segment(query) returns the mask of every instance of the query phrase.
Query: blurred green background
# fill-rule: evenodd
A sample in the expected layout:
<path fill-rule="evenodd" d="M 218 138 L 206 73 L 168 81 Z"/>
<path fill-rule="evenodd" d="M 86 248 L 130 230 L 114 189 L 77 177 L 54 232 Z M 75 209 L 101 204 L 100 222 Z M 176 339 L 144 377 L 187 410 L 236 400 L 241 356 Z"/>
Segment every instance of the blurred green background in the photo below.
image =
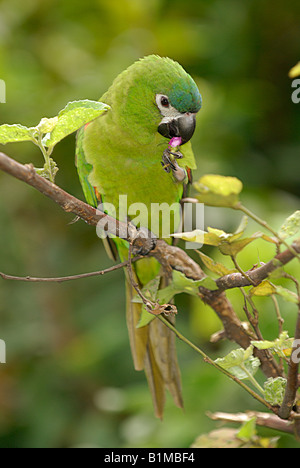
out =
<path fill-rule="evenodd" d="M 198 163 L 197 177 L 209 172 L 239 177 L 244 183 L 243 202 L 277 229 L 286 217 L 299 208 L 300 142 L 300 106 L 292 103 L 289 70 L 300 58 L 299 24 L 300 20 L 300 0 L 290 2 L 259 0 L 91 0 L 87 2 L 48 0 L 1 0 L 0 5 L 0 77 L 7 85 L 7 104 L 0 104 L 1 123 L 21 123 L 29 126 L 36 125 L 43 116 L 52 117 L 72 99 L 98 99 L 119 73 L 137 59 L 151 53 L 168 56 L 180 62 L 196 80 L 203 96 L 203 108 L 199 114 L 193 144 Z M 182 374 L 185 411 L 177 410 L 169 398 L 163 423 L 155 419 L 144 375 L 133 370 L 125 322 L 125 303 L 123 276 L 121 271 L 103 277 L 56 285 L 46 285 L 0 282 L 0 336 L 7 344 L 7 365 L 0 365 L 0 447 L 188 447 L 198 435 L 217 427 L 206 415 L 206 411 L 239 411 L 263 408 L 235 385 L 206 364 L 187 346 L 178 341 L 178 353 Z M 98 270 L 110 265 L 94 229 L 81 222 L 70 224 L 72 218 L 34 190 L 0 172 L 0 271 L 16 275 L 59 276 Z M 222 326 L 212 312 L 198 301 L 182 295 L 178 297 L 179 314 L 177 323 L 180 330 L 213 357 L 224 355 L 234 346 L 229 343 L 209 344 L 209 336 Z M 59 144 L 53 156 L 60 168 L 56 183 L 76 196 L 83 199 L 74 164 L 74 134 Z M 240 216 L 230 210 L 205 209 L 206 225 L 232 231 L 239 224 Z M 273 255 L 273 248 L 257 240 L 238 257 L 242 268 L 249 268 Z M 32 162 L 36 166 L 42 166 L 41 154 L 31 143 L 22 143 L 0 148 L 22 163 Z M 261 327 L 267 339 L 277 337 L 277 325 L 272 301 L 264 299 L 256 302 L 261 314 Z M 279 302 L 286 327 L 292 336 L 297 309 L 291 304 Z M 238 290 L 228 294 L 240 316 L 244 319 L 242 296 Z M 278 443 L 283 447 L 298 446 L 293 438 L 283 435 Z M 299 268 L 295 261 L 286 270 L 299 276 Z M 220 259 L 216 251 L 205 248 L 204 252 Z M 247 233 L 259 229 L 250 222 Z"/>

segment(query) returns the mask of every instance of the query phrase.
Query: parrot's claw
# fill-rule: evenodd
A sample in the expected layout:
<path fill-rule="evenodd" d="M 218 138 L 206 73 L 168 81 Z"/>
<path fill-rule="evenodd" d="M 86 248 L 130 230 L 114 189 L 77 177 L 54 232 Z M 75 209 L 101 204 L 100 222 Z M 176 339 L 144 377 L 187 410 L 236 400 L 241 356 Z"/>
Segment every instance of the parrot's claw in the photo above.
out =
<path fill-rule="evenodd" d="M 175 160 L 172 160 L 171 155 L 172 154 L 169 149 L 165 149 L 167 150 L 164 150 L 161 163 L 163 167 L 164 170 L 168 173 L 172 172 L 170 171 L 176 169 L 175 164 Z"/>
<path fill-rule="evenodd" d="M 147 229 L 142 227 L 143 228 L 136 228 L 133 224 L 129 223 L 129 228 L 130 236 L 132 239 L 132 253 L 135 255 L 147 256 L 155 248 L 157 243 L 157 239 L 153 233 Z"/>
<path fill-rule="evenodd" d="M 168 150 L 170 154 L 172 154 L 175 158 L 176 159 L 181 159 L 183 158 L 183 154 L 179 151 L 173 152 Z"/>
<path fill-rule="evenodd" d="M 162 164 L 164 170 L 168 173 L 172 172 L 174 177 L 177 182 L 183 182 L 186 177 L 186 171 L 182 168 L 180 167 L 176 161 L 176 159 L 182 159 L 183 157 L 182 153 L 180 151 L 172 152 L 168 149 L 166 149 L 163 153 L 161 164 Z"/>

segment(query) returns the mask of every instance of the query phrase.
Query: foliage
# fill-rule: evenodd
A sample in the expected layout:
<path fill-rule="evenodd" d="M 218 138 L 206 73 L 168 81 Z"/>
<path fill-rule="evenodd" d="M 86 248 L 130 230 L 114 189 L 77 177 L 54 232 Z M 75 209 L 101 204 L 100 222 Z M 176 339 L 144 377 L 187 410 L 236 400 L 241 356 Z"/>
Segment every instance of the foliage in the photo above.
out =
<path fill-rule="evenodd" d="M 10 125 L 6 124 L 0 126 L 0 143 L 4 145 L 8 143 L 26 141 L 30 141 L 39 147 L 45 159 L 45 163 L 43 169 L 38 169 L 38 173 L 43 176 L 54 182 L 58 169 L 57 165 L 50 156 L 56 144 L 70 134 L 81 128 L 85 124 L 98 117 L 110 107 L 100 102 L 86 100 L 69 102 L 66 107 L 58 113 L 57 117 L 49 118 L 42 118 L 40 122 L 37 126 L 29 128 L 19 124 Z"/>
<path fill-rule="evenodd" d="M 257 435 L 256 424 L 256 418 L 252 418 L 243 423 L 240 429 L 225 428 L 213 430 L 208 434 L 200 436 L 196 439 L 192 446 L 196 448 L 277 448 L 278 438 L 261 437 Z"/>
<path fill-rule="evenodd" d="M 265 381 L 264 386 L 264 394 L 266 401 L 268 401 L 272 406 L 281 405 L 283 401 L 285 389 L 286 387 L 286 379 L 281 377 L 274 378 L 270 377 Z"/>
<path fill-rule="evenodd" d="M 252 302 L 252 296 L 273 296 L 278 294 L 288 301 L 297 304 L 300 314 L 300 305 L 299 284 L 295 278 L 289 276 L 297 286 L 297 294 L 281 286 L 275 286 L 269 281 L 262 278 L 257 285 L 251 281 L 250 273 L 244 272 L 237 262 L 236 256 L 251 242 L 260 237 L 269 242 L 276 244 L 278 253 L 282 244 L 286 245 L 292 254 L 300 259 L 293 247 L 286 244 L 285 239 L 297 234 L 299 227 L 299 211 L 288 217 L 282 225 L 278 234 L 266 223 L 242 206 L 239 196 L 243 187 L 241 182 L 236 178 L 213 175 L 201 177 L 201 181 L 193 185 L 200 194 L 199 201 L 213 206 L 226 207 L 247 212 L 256 221 L 276 236 L 272 238 L 261 233 L 257 233 L 248 238 L 243 237 L 249 219 L 244 216 L 237 230 L 232 234 L 216 228 L 208 228 L 208 232 L 195 232 L 174 234 L 173 236 L 185 240 L 200 241 L 206 244 L 218 247 L 222 254 L 230 256 L 237 271 L 253 285 L 248 294 L 244 291 L 245 303 L 247 299 L 256 315 L 259 315 Z M 274 341 L 263 340 L 257 322 L 252 321 L 248 315 L 249 320 L 258 341 L 252 341 L 250 346 L 233 350 L 223 358 L 217 358 L 214 362 L 199 348 L 194 345 L 162 317 L 158 317 L 177 334 L 176 335 L 198 352 L 208 362 L 212 364 L 241 385 L 252 395 L 271 409 L 271 407 L 283 405 L 288 382 L 283 373 L 275 378 L 271 377 L 264 381 L 264 390 L 253 376 L 264 362 L 253 354 L 254 346 L 259 350 L 273 350 L 280 358 L 292 353 L 293 341 L 285 330 Z M 55 117 L 49 119 L 43 118 L 37 126 L 28 128 L 18 124 L 0 126 L 0 143 L 4 144 L 30 140 L 40 148 L 45 160 L 44 169 L 36 169 L 36 172 L 53 182 L 58 169 L 57 165 L 50 155 L 58 142 L 107 110 L 108 106 L 96 101 L 72 101 Z M 136 287 L 138 294 L 133 300 L 144 304 L 138 327 L 143 328 L 164 311 L 168 310 L 174 313 L 175 309 L 170 303 L 176 295 L 183 293 L 198 297 L 204 289 L 212 293 L 217 291 L 219 287 L 212 277 L 206 276 L 198 280 L 191 279 L 179 271 L 173 269 L 172 280 L 167 287 L 160 289 L 160 275 L 149 282 L 141 291 Z M 228 271 L 224 265 L 215 262 L 199 252 L 200 257 L 213 273 Z M 263 396 L 264 400 L 240 382 L 247 378 Z M 274 269 L 280 268 L 280 277 L 284 274 L 283 263 L 275 258 Z M 246 431 L 245 427 L 234 437 L 241 438 L 240 434 Z M 297 390 L 291 402 L 293 406 Z M 281 328 L 281 319 L 277 317 Z M 277 315 L 281 313 L 277 307 Z M 297 327 L 295 333 L 299 335 Z M 247 442 L 251 439 L 246 437 Z"/>

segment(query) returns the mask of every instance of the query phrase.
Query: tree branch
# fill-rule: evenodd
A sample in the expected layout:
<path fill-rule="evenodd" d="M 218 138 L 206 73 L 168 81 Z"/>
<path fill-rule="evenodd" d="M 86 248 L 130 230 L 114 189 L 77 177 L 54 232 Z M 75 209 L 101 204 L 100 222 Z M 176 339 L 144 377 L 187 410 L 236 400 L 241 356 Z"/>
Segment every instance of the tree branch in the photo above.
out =
<path fill-rule="evenodd" d="M 65 211 L 74 214 L 92 226 L 97 226 L 99 221 L 106 221 L 107 232 L 132 242 L 136 236 L 136 229 L 115 219 L 79 200 L 46 179 L 38 175 L 31 164 L 23 165 L 0 152 L 0 169 L 14 177 L 30 185 L 59 205 Z M 213 291 L 203 288 L 199 288 L 199 297 L 214 310 L 222 321 L 226 337 L 244 348 L 248 347 L 252 338 L 236 314 L 224 291 L 231 288 L 246 286 L 251 284 L 247 278 L 239 272 L 232 275 L 227 275 L 215 281 L 219 290 Z M 171 276 L 173 269 L 180 271 L 189 278 L 197 280 L 206 276 L 200 266 L 187 255 L 185 251 L 177 247 L 168 245 L 165 241 L 158 239 L 155 247 L 149 254 L 160 262 L 167 275 Z M 258 269 L 247 272 L 247 276 L 257 285 L 270 273 L 280 266 L 287 263 L 294 258 L 292 251 L 288 250 L 279 254 L 272 260 Z M 275 359 L 267 359 L 261 351 L 257 350 L 256 352 L 262 363 L 262 369 L 266 375 L 275 377 L 279 374 Z M 294 248 L 300 251 L 300 239 L 293 244 Z"/>
<path fill-rule="evenodd" d="M 286 419 L 289 417 L 294 405 L 297 391 L 298 387 L 298 379 L 299 357 L 295 357 L 295 352 L 298 347 L 299 349 L 300 333 L 300 302 L 299 302 L 298 307 L 298 313 L 295 332 L 294 341 L 291 356 L 289 361 L 288 370 L 287 381 L 285 393 L 283 401 L 278 413 L 281 418 Z M 297 435 L 298 439 L 300 439 L 300 428 L 298 424 L 297 429 L 298 434 Z M 298 299 L 300 300 L 299 293 L 298 294 Z M 299 408 L 296 409 L 299 411 Z"/>
<path fill-rule="evenodd" d="M 218 279 L 216 281 L 219 291 L 223 291 L 229 289 L 254 285 L 257 286 L 264 280 L 273 272 L 278 268 L 285 265 L 295 258 L 291 251 L 287 249 L 277 255 L 272 259 L 268 262 L 260 267 L 254 270 L 250 270 L 246 272 L 246 276 L 240 273 L 235 273 L 229 274 Z M 300 254 L 300 238 L 297 238 L 292 245 L 296 252 Z"/>
<path fill-rule="evenodd" d="M 115 226 L 116 236 L 129 240 L 127 224 L 118 221 L 110 217 L 104 213 L 87 204 L 66 192 L 53 183 L 37 174 L 32 164 L 23 165 L 12 159 L 3 153 L 0 152 L 0 169 L 3 171 L 33 187 L 41 193 L 49 198 L 56 203 L 66 212 L 70 212 L 82 219 L 87 223 L 93 226 L 96 226 L 100 220 L 104 218 Z"/>
<path fill-rule="evenodd" d="M 213 413 L 208 413 L 208 416 L 213 420 L 220 420 L 225 422 L 236 423 L 242 424 L 248 421 L 254 417 L 256 418 L 256 424 L 262 426 L 292 434 L 294 431 L 294 424 L 290 421 L 284 421 L 274 414 L 272 414 L 261 412 L 248 411 L 245 413 L 235 413 L 235 414 L 219 412 Z"/>

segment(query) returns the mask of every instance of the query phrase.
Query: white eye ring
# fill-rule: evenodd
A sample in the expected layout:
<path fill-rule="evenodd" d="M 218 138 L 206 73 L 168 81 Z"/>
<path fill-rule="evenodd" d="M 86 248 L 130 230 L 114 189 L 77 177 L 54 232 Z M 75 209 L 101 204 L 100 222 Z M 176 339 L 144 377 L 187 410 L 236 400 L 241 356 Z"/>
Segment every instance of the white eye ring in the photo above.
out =
<path fill-rule="evenodd" d="M 169 98 L 166 96 L 161 94 L 157 94 L 156 97 L 156 103 L 159 109 L 161 110 L 165 109 L 168 109 L 170 106 Z"/>

